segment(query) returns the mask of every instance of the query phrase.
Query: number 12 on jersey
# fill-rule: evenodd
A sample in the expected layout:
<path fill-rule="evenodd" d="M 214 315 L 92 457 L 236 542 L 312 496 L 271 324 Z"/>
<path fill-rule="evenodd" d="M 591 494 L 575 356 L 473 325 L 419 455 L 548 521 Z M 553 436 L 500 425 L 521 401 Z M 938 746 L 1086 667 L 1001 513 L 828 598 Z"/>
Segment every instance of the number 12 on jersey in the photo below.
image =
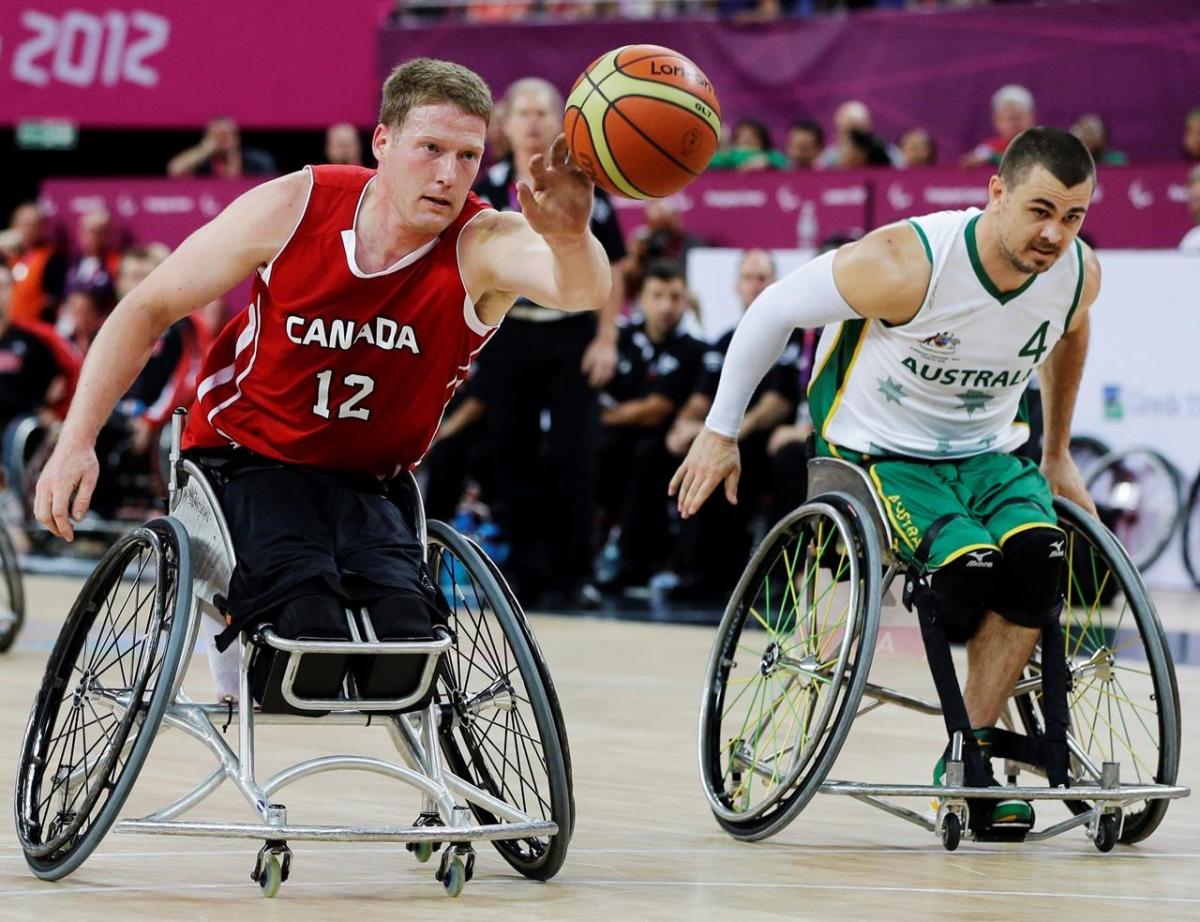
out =
<path fill-rule="evenodd" d="M 341 382 L 344 387 L 357 390 L 341 402 L 337 408 L 337 418 L 342 419 L 347 418 L 367 421 L 370 417 L 370 409 L 357 406 L 375 389 L 375 382 L 371 377 L 359 374 L 347 374 Z M 317 400 L 313 407 L 314 414 L 326 419 L 331 419 L 330 400 L 330 392 L 334 374 L 333 370 L 325 370 L 317 373 Z"/>

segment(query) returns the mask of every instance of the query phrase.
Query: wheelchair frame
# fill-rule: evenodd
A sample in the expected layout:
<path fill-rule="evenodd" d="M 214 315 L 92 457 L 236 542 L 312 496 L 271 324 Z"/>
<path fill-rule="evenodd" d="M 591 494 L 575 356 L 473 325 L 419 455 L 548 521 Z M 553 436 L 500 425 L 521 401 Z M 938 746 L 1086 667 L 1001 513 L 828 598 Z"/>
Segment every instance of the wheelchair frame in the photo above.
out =
<path fill-rule="evenodd" d="M 188 593 L 186 625 L 179 668 L 157 732 L 172 727 L 206 746 L 217 766 L 188 792 L 147 816 L 115 822 L 117 833 L 264 839 L 251 876 L 270 897 L 288 877 L 291 860 L 288 840 L 404 842 L 425 862 L 440 843 L 448 843 L 436 875 L 450 896 L 457 896 L 472 875 L 475 856 L 470 843 L 571 835 L 554 820 L 536 818 L 452 772 L 439 746 L 439 735 L 461 718 L 435 700 L 415 713 L 395 713 L 426 696 L 435 681 L 440 660 L 453 643 L 447 630 L 431 641 L 378 642 L 365 610 L 361 613 L 368 636 L 349 642 L 298 641 L 280 638 L 268 626 L 258 630 L 253 640 L 289 656 L 281 688 L 285 700 L 295 708 L 330 712 L 320 716 L 256 712 L 249 687 L 249 662 L 256 644 L 239 634 L 236 641 L 239 668 L 237 702 L 197 703 L 182 688 L 200 633 L 213 590 L 223 590 L 235 558 L 231 539 L 211 485 L 197 466 L 179 455 L 184 411 L 177 411 L 173 421 L 169 512 L 186 523 L 207 505 L 214 519 L 208 532 L 185 530 L 189 546 L 181 551 L 179 594 Z M 356 826 L 300 825 L 288 822 L 286 807 L 274 801 L 282 789 L 306 777 L 337 770 L 369 772 L 402 782 L 421 794 L 420 817 L 413 826 Z M 310 758 L 282 770 L 262 783 L 255 776 L 255 725 L 370 725 L 376 712 L 390 712 L 381 719 L 399 753 L 403 765 L 368 756 L 341 755 Z M 400 699 L 356 699 L 351 678 L 343 684 L 348 697 L 328 700 L 305 699 L 294 692 L 292 683 L 302 656 L 321 653 L 427 656 L 417 687 Z M 228 780 L 257 814 L 258 823 L 180 820 Z M 466 704 L 468 714 L 513 707 L 511 690 L 490 689 Z M 132 704 L 133 692 L 93 699 L 120 719 Z M 418 537 L 428 557 L 426 524 L 415 481 L 409 474 Z M 86 759 L 67 782 L 69 791 L 83 784 L 91 767 Z M 217 725 L 237 722 L 237 751 L 230 746 Z M 569 798 L 569 758 L 561 725 L 554 727 L 561 745 Z M 471 807 L 485 810 L 496 822 L 478 823 Z M 44 877 L 63 877 L 87 856 L 75 863 Z M 125 741 L 121 754 L 127 757 L 139 736 Z"/>
<path fill-rule="evenodd" d="M 1031 830 L 1021 838 L 1038 842 L 1083 825 L 1101 852 L 1110 850 L 1122 833 L 1122 809 L 1136 802 L 1186 797 L 1191 790 L 1179 784 L 1127 784 L 1120 781 L 1120 763 L 1106 761 L 1097 767 L 1071 735 L 1067 736 L 1070 755 L 1079 760 L 1100 783 L 1065 788 L 1033 787 L 1010 785 L 988 788 L 971 787 L 964 784 L 963 740 L 961 732 L 952 736 L 944 786 L 867 783 L 831 779 L 826 776 L 854 719 L 889 702 L 926 715 L 942 716 L 942 705 L 876 685 L 868 680 L 875 645 L 871 637 L 865 662 L 853 668 L 865 670 L 860 690 L 851 702 L 855 712 L 846 726 L 823 731 L 841 737 L 823 769 L 825 773 L 815 792 L 850 797 L 937 834 L 947 850 L 955 850 L 968 826 L 968 800 L 1091 801 L 1091 808 L 1041 830 Z M 847 520 L 856 519 L 862 543 L 878 547 L 880 568 L 887 566 L 881 578 L 863 580 L 867 587 L 878 579 L 878 592 L 866 599 L 865 631 L 878 629 L 881 601 L 896 578 L 906 569 L 893 551 L 891 529 L 876 492 L 861 467 L 839 459 L 820 457 L 808 462 L 809 499 L 801 509 L 835 503 Z M 772 835 L 802 810 L 807 798 L 765 831 L 743 832 L 736 830 L 739 819 L 748 823 L 761 816 L 788 793 L 782 790 L 747 818 L 730 809 L 717 796 L 708 777 L 704 709 L 715 696 L 715 677 L 725 638 L 719 634 L 711 654 L 703 692 L 700 747 L 701 774 L 710 808 L 726 829 L 739 838 L 754 840 Z M 784 522 L 766 537 L 747 567 L 730 603 L 731 610 L 749 587 L 747 582 Z M 919 797 L 937 799 L 939 806 L 934 820 L 884 798 Z M 821 681 L 820 669 L 784 656 L 785 665 L 804 681 Z M 770 780 L 778 770 L 736 754 L 742 768 Z M 1010 698 L 1035 692 L 1042 684 L 1040 676 L 1019 680 Z M 1102 663 L 1088 662 L 1083 669 L 1071 669 L 1073 679 L 1103 668 Z M 1006 773 L 1012 780 L 1019 772 L 1019 763 L 1006 760 Z M 874 701 L 859 708 L 863 694 Z M 866 568 L 875 554 L 866 554 Z M 1009 719 L 1007 709 L 1001 719 Z"/>

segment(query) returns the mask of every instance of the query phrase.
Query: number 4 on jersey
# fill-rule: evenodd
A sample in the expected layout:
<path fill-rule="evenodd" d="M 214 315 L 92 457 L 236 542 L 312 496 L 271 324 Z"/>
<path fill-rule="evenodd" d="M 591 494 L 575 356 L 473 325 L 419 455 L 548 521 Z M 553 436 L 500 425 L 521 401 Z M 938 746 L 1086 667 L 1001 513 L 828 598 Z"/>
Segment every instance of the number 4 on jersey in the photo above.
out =
<path fill-rule="evenodd" d="M 357 374 L 349 374 L 344 377 L 342 383 L 348 388 L 358 388 L 357 392 L 342 401 L 338 407 L 337 418 L 346 418 L 362 420 L 370 420 L 370 409 L 357 406 L 374 391 L 375 381 L 368 376 Z M 325 370 L 317 374 L 318 383 L 317 400 L 313 407 L 314 414 L 326 419 L 331 418 L 330 405 L 330 388 L 333 377 L 333 370 Z"/>
<path fill-rule="evenodd" d="M 1035 365 L 1040 363 L 1043 354 L 1047 351 L 1046 338 L 1050 321 L 1044 321 L 1017 354 L 1021 356 L 1031 356 Z"/>

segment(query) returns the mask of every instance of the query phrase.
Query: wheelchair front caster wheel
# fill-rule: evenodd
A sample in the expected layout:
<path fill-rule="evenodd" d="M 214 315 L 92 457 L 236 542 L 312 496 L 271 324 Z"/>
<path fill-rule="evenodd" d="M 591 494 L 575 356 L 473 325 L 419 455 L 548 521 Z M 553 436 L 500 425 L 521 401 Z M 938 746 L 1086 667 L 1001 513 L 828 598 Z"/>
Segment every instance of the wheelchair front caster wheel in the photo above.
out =
<path fill-rule="evenodd" d="M 264 864 L 262 872 L 258 880 L 263 896 L 267 898 L 274 898 L 279 891 L 282 883 L 282 873 L 279 859 L 271 853 Z"/>
<path fill-rule="evenodd" d="M 961 840 L 962 826 L 960 817 L 956 814 L 950 812 L 944 818 L 941 830 L 941 840 L 946 851 L 953 851 L 957 849 Z"/>
<path fill-rule="evenodd" d="M 458 897 L 462 892 L 467 878 L 466 869 L 461 859 L 455 856 L 444 869 L 442 876 L 442 883 L 447 896 L 454 898 Z"/>
<path fill-rule="evenodd" d="M 420 842 L 415 844 L 412 850 L 416 859 L 420 863 L 427 863 L 432 857 L 434 850 L 434 844 L 431 842 Z"/>
<path fill-rule="evenodd" d="M 1106 813 L 1099 818 L 1094 834 L 1094 845 L 1101 853 L 1107 853 L 1113 849 L 1118 839 L 1119 831 L 1118 819 L 1116 815 Z"/>

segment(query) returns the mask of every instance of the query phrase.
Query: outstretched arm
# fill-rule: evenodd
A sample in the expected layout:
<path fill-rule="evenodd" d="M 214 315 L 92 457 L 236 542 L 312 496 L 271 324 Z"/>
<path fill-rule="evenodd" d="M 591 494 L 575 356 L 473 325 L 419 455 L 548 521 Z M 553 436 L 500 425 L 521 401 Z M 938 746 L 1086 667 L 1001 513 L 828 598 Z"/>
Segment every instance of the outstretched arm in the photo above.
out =
<path fill-rule="evenodd" d="M 468 225 L 461 240 L 464 275 L 469 291 L 480 312 L 480 319 L 489 324 L 498 322 L 518 295 L 542 305 L 568 311 L 597 310 L 606 304 L 612 285 L 612 272 L 602 245 L 589 231 L 593 194 L 591 182 L 570 160 L 563 135 L 558 136 L 546 157 L 535 156 L 531 164 L 533 187 L 518 182 L 518 198 L 523 212 L 500 212 L 483 214 Z"/>
<path fill-rule="evenodd" d="M 1089 247 L 1085 252 L 1084 270 L 1085 276 L 1081 300 L 1070 327 L 1052 351 L 1039 371 L 1044 424 L 1042 459 L 1041 469 L 1054 494 L 1073 500 L 1095 515 L 1096 510 L 1082 476 L 1069 452 L 1071 422 L 1085 363 L 1090 331 L 1090 308 L 1100 290 L 1100 264 Z"/>
<path fill-rule="evenodd" d="M 748 308 L 735 333 L 725 359 L 718 390 L 704 428 L 695 439 L 687 457 L 670 482 L 669 494 L 679 496 L 679 509 L 684 518 L 695 514 L 716 486 L 724 482 L 727 499 L 734 504 L 741 466 L 736 443 L 751 395 L 772 365 L 778 360 L 794 328 L 818 328 L 826 324 L 864 317 L 903 323 L 912 318 L 923 303 L 932 271 L 915 231 L 903 223 L 879 229 L 858 242 L 817 258 L 766 289 Z"/>
<path fill-rule="evenodd" d="M 171 324 L 230 289 L 277 254 L 302 215 L 310 181 L 307 174 L 297 173 L 274 180 L 245 193 L 212 221 L 194 233 L 122 301 L 105 322 L 88 353 L 76 393 L 56 447 L 38 483 L 35 498 L 35 515 L 51 532 L 69 540 L 73 538 L 72 518 L 77 521 L 86 514 L 98 475 L 98 465 L 93 448 L 99 430 L 146 363 L 158 339 Z"/>

